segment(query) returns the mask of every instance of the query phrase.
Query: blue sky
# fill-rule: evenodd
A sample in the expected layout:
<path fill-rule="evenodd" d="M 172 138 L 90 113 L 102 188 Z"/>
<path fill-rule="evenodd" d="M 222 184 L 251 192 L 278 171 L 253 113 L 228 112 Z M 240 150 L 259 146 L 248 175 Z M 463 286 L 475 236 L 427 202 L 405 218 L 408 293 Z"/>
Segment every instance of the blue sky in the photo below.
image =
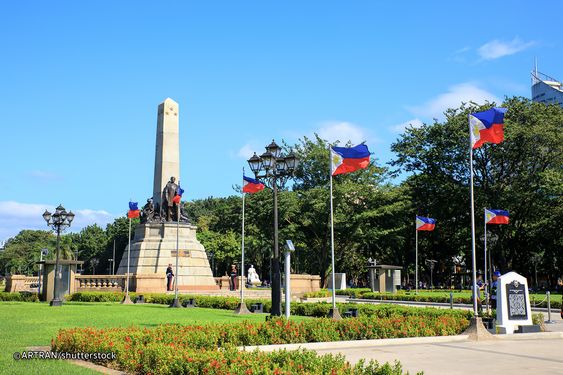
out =
<path fill-rule="evenodd" d="M 169 96 L 180 104 L 181 181 L 189 199 L 233 194 L 232 185 L 240 182 L 241 169 L 251 150 L 260 151 L 273 138 L 290 142 L 317 132 L 330 140 L 367 141 L 375 156 L 384 162 L 392 158 L 389 147 L 406 123 L 418 124 L 440 116 L 444 108 L 469 100 L 479 102 L 511 95 L 530 96 L 530 71 L 537 56 L 541 72 L 563 78 L 561 23 L 548 19 L 563 12 L 563 2 L 511 2 L 510 6 L 492 2 L 426 2 L 326 1 L 165 1 L 118 1 L 2 2 L 0 6 L 0 111 L 2 173 L 0 177 L 0 241 L 25 228 L 45 228 L 40 213 L 61 203 L 78 213 L 75 230 L 95 221 L 102 225 L 125 212 L 129 198 L 142 202 L 152 194 L 157 105 Z"/>

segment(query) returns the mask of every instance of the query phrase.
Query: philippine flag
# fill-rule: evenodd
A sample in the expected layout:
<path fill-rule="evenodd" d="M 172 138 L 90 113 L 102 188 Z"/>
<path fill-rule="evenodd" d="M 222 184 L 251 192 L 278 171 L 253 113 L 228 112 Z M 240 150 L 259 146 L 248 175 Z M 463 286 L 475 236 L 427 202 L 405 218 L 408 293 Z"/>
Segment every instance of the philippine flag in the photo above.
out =
<path fill-rule="evenodd" d="M 184 191 L 180 186 L 179 184 L 176 193 L 176 194 L 173 199 L 173 203 L 178 204 L 180 203 L 182 195 L 183 195 Z"/>
<path fill-rule="evenodd" d="M 504 116 L 507 110 L 506 108 L 498 108 L 494 107 L 486 111 L 475 113 L 469 115 L 470 133 L 472 148 L 475 149 L 481 147 L 486 142 L 497 144 L 502 142 L 504 139 L 504 133 L 503 129 L 504 123 Z"/>
<path fill-rule="evenodd" d="M 509 224 L 509 212 L 505 210 L 489 209 L 485 209 L 485 220 L 486 224 Z"/>
<path fill-rule="evenodd" d="M 361 144 L 351 148 L 345 147 L 331 147 L 331 172 L 333 176 L 335 175 L 353 172 L 357 170 L 366 168 L 369 164 L 370 153 L 367 146 L 365 144 Z"/>
<path fill-rule="evenodd" d="M 416 230 L 419 231 L 432 231 L 436 228 L 435 227 L 436 220 L 431 218 L 416 216 Z"/>
<path fill-rule="evenodd" d="M 127 216 L 129 218 L 135 218 L 139 217 L 140 213 L 140 211 L 138 208 L 138 202 L 134 202 L 130 201 L 129 204 L 129 210 Z"/>
<path fill-rule="evenodd" d="M 264 184 L 257 180 L 244 176 L 243 177 L 243 192 L 246 193 L 255 193 L 264 190 L 265 186 Z"/>

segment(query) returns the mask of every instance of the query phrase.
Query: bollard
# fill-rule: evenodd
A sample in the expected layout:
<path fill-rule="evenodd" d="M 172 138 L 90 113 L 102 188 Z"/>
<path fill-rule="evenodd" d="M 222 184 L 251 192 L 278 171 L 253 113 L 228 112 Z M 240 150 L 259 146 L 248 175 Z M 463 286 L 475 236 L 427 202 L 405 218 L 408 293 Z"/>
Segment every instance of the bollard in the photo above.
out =
<path fill-rule="evenodd" d="M 450 309 L 453 309 L 453 292 L 450 292 L 450 300 L 449 298 L 450 304 Z"/>
<path fill-rule="evenodd" d="M 552 324 L 556 323 L 551 319 L 551 313 L 550 296 L 550 291 L 548 291 L 546 292 L 548 315 L 548 319 L 544 322 L 547 324 Z"/>

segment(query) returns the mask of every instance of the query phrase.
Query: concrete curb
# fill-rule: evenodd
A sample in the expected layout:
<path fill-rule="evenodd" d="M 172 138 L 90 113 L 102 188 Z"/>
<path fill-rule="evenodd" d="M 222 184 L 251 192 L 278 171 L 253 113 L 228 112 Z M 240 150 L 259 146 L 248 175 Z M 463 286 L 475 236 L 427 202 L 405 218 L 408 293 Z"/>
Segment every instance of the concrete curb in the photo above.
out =
<path fill-rule="evenodd" d="M 469 335 L 456 335 L 454 336 L 444 336 L 422 337 L 383 339 L 362 340 L 323 342 L 289 344 L 267 345 L 251 346 L 239 347 L 239 350 L 251 351 L 256 350 L 267 352 L 279 350 L 294 350 L 298 349 L 321 350 L 345 349 L 403 345 L 428 344 L 459 342 L 469 342 Z M 508 335 L 491 335 L 496 339 L 508 341 L 516 340 L 558 339 L 563 338 L 563 332 L 543 332 L 539 333 L 514 334 Z"/>
<path fill-rule="evenodd" d="M 455 336 L 414 337 L 410 338 L 376 339 L 366 340 L 341 341 L 287 344 L 250 346 L 240 347 L 239 349 L 247 351 L 252 351 L 257 349 L 261 351 L 268 352 L 284 349 L 289 350 L 295 350 L 300 348 L 314 350 L 326 350 L 346 348 L 346 349 L 353 348 L 384 346 L 395 345 L 425 344 L 451 342 L 459 342 L 468 340 L 468 335 L 457 335 Z"/>

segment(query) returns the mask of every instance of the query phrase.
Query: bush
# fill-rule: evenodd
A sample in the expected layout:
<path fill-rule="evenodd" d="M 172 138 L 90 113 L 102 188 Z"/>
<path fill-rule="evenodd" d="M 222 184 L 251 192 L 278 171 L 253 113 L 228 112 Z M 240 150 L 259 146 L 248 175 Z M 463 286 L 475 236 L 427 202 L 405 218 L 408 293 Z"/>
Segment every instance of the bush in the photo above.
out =
<path fill-rule="evenodd" d="M 8 301 L 31 302 L 39 302 L 39 298 L 37 293 L 25 292 L 0 292 L 0 301 Z"/>
<path fill-rule="evenodd" d="M 254 352 L 240 352 L 235 348 L 239 346 L 385 338 L 446 335 L 458 334 L 468 326 L 469 320 L 458 316 L 418 316 L 413 315 L 374 319 L 367 317 L 337 321 L 325 318 L 296 322 L 278 318 L 259 323 L 248 322 L 200 325 L 162 325 L 152 329 L 134 327 L 101 329 L 85 328 L 63 329 L 52 342 L 52 350 L 70 352 L 115 352 L 118 358 L 112 365 L 128 372 L 145 373 L 243 373 L 241 370 L 264 374 L 279 373 L 402 374 L 400 366 L 379 365 L 373 362 L 353 367 L 338 356 L 317 356 L 314 352 L 302 351 L 266 353 Z"/>
<path fill-rule="evenodd" d="M 308 292 L 304 293 L 303 297 L 306 298 L 323 298 L 330 297 L 332 292 L 326 289 L 321 289 L 321 290 L 313 292 Z"/>

